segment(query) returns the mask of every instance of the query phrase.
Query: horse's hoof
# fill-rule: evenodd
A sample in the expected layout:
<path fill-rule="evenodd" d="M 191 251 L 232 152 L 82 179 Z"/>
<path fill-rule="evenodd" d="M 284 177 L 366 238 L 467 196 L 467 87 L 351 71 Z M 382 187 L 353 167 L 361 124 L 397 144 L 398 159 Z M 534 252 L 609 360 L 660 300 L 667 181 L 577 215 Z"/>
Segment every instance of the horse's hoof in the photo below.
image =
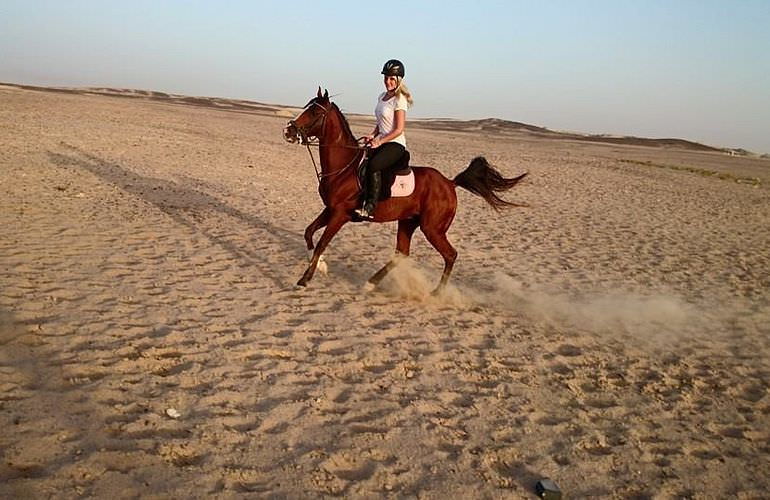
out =
<path fill-rule="evenodd" d="M 296 283 L 297 288 L 298 287 L 302 287 L 303 288 L 307 286 L 307 280 L 301 279 Z"/>
<path fill-rule="evenodd" d="M 366 292 L 370 292 L 374 290 L 376 286 L 372 283 L 368 281 L 363 285 L 363 291 Z"/>

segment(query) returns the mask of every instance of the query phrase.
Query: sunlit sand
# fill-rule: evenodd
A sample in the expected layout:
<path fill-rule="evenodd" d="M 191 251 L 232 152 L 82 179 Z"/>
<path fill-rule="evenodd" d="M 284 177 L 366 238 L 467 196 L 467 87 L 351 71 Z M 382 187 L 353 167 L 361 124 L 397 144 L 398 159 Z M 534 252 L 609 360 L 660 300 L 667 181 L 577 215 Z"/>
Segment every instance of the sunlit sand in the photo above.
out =
<path fill-rule="evenodd" d="M 527 180 L 505 196 L 531 206 L 495 213 L 480 199 L 460 190 L 458 214 L 448 236 L 460 252 L 449 288 L 439 297 L 430 296 L 443 264 L 418 231 L 411 255 L 375 290 L 363 291 L 364 282 L 394 253 L 395 225 L 347 225 L 325 252 L 329 275 L 317 275 L 306 289 L 293 288 L 308 262 L 302 232 L 322 206 L 306 149 L 285 143 L 280 131 L 296 109 L 256 103 L 131 92 L 43 92 L 5 85 L 0 94 L 0 498 L 169 496 L 175 498 L 265 496 L 302 498 L 338 495 L 346 497 L 521 498 L 532 494 L 536 480 L 550 476 L 569 497 L 756 498 L 768 496 L 770 440 L 769 354 L 770 244 L 770 162 L 679 145 L 651 147 L 544 136 L 548 133 L 500 124 L 409 123 L 409 142 L 414 164 L 436 167 L 451 178 L 481 154 L 508 176 L 529 170 Z M 356 134 L 372 129 L 367 117 L 350 117 Z"/>

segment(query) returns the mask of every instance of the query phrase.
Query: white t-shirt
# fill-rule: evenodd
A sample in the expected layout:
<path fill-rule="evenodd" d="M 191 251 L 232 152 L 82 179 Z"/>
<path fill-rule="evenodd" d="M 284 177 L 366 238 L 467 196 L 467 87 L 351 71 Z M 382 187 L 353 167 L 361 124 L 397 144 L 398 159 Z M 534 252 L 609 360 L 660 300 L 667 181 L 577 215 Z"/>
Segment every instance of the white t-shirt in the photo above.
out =
<path fill-rule="evenodd" d="M 388 135 L 394 129 L 395 123 L 394 115 L 396 110 L 407 110 L 408 104 L 406 97 L 400 94 L 385 101 L 382 100 L 386 94 L 383 92 L 378 98 L 377 105 L 375 109 L 375 114 L 377 126 L 379 130 L 378 139 Z M 399 135 L 390 141 L 402 144 L 406 149 L 406 139 L 403 132 Z"/>

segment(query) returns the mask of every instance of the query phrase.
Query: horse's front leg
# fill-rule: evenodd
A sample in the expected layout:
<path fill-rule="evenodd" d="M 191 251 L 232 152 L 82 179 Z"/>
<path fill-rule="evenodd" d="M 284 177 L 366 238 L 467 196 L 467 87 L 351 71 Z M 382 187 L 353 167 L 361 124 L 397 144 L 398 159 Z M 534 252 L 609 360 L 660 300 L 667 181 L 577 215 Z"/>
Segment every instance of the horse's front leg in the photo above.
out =
<path fill-rule="evenodd" d="M 313 250 L 314 246 L 313 241 L 313 237 L 316 232 L 321 228 L 327 225 L 329 221 L 330 213 L 331 213 L 328 208 L 324 208 L 320 214 L 314 219 L 312 223 L 308 225 L 304 233 L 305 242 L 306 242 L 308 250 Z"/>
<path fill-rule="evenodd" d="M 302 277 L 296 284 L 300 286 L 306 286 L 314 274 L 320 258 L 331 240 L 341 228 L 345 224 L 350 221 L 350 215 L 346 212 L 335 212 L 329 216 L 329 219 L 325 229 L 314 251 L 309 265 Z"/>
<path fill-rule="evenodd" d="M 330 217 L 330 211 L 327 206 L 306 229 L 304 235 L 307 248 L 310 252 L 310 256 L 312 259 L 312 251 L 314 247 L 313 240 L 314 234 L 321 228 L 327 225 Z M 320 255 L 317 267 L 318 272 L 325 276 L 328 272 L 328 266 L 322 255 Z"/>

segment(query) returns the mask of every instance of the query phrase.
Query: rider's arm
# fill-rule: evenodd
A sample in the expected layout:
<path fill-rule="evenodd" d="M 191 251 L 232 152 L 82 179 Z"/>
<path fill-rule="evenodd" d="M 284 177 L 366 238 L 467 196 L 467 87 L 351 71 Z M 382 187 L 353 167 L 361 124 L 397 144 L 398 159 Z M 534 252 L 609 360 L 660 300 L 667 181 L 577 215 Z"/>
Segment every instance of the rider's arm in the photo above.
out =
<path fill-rule="evenodd" d="M 399 136 L 404 131 L 405 127 L 405 119 L 406 111 L 398 109 L 394 113 L 394 127 L 392 131 L 388 134 L 382 137 L 379 141 L 382 144 L 386 143 Z"/>
<path fill-rule="evenodd" d="M 364 136 L 361 138 L 364 139 L 367 144 L 369 144 L 376 138 L 379 133 L 379 129 L 378 125 L 376 125 L 372 133 Z"/>

